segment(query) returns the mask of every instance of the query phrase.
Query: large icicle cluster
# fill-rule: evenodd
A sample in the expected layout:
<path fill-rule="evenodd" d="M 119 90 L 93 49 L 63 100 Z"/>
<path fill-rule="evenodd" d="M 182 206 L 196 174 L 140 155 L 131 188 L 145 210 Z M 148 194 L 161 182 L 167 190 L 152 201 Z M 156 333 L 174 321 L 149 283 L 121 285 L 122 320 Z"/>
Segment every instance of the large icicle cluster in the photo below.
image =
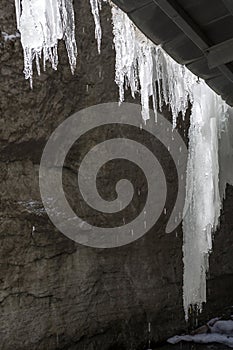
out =
<path fill-rule="evenodd" d="M 65 43 L 71 70 L 73 74 L 76 67 L 77 51 L 75 36 L 75 22 L 73 6 L 73 0 L 15 0 L 17 27 L 20 32 L 24 55 L 24 70 L 25 78 L 30 80 L 30 84 L 32 88 L 33 66 L 33 62 L 35 59 L 38 74 L 40 75 L 40 60 L 43 55 L 43 68 L 46 69 L 46 61 L 50 62 L 53 69 L 57 70 L 58 60 L 58 54 L 57 50 L 58 44 L 58 40 L 63 39 Z M 90 4 L 95 24 L 95 36 L 97 41 L 98 51 L 100 53 L 102 33 L 99 13 L 102 6 L 102 1 L 108 0 L 90 0 Z"/>
<path fill-rule="evenodd" d="M 189 307 L 196 305 L 201 311 L 202 303 L 206 301 L 206 276 L 208 269 L 208 260 L 212 247 L 212 234 L 219 222 L 221 203 L 227 183 L 233 183 L 233 152 L 232 137 L 228 136 L 233 134 L 233 122 L 230 122 L 229 113 L 233 114 L 232 109 L 227 106 L 222 99 L 213 92 L 204 81 L 200 80 L 185 67 L 178 64 L 166 54 L 160 46 L 156 46 L 141 33 L 133 24 L 125 13 L 113 5 L 112 11 L 114 40 L 116 53 L 116 73 L 115 80 L 119 87 L 120 102 L 124 101 L 124 90 L 130 88 L 133 97 L 137 91 L 141 94 L 142 115 L 145 120 L 149 118 L 149 102 L 152 98 L 155 114 L 158 104 L 160 109 L 163 103 L 170 105 L 173 118 L 173 126 L 175 127 L 178 114 L 185 115 L 189 100 L 192 104 L 192 110 L 189 134 L 189 154 L 187 168 L 186 191 L 186 200 L 184 212 L 183 227 L 184 244 L 183 249 L 184 275 L 183 296 L 185 315 L 187 320 Z"/>
<path fill-rule="evenodd" d="M 113 5 L 112 12 L 114 40 L 116 55 L 116 73 L 115 80 L 119 88 L 120 102 L 124 101 L 124 89 L 130 87 L 133 98 L 136 92 L 140 92 L 142 109 L 142 115 L 144 120 L 149 119 L 149 102 L 151 97 L 152 99 L 155 115 L 157 110 L 157 95 L 159 99 L 158 103 L 161 110 L 163 102 L 170 105 L 172 111 L 174 126 L 176 122 L 176 118 L 180 112 L 185 115 L 188 105 L 188 97 L 192 98 L 192 86 L 197 81 L 197 77 L 192 74 L 184 67 L 176 63 L 163 51 L 161 47 L 154 44 L 139 31 L 130 20 L 127 15 L 118 8 Z M 156 84 L 156 81 L 162 83 Z"/>
<path fill-rule="evenodd" d="M 57 47 L 59 39 L 63 39 L 65 42 L 72 74 L 76 66 L 76 62 L 77 50 L 75 38 L 75 27 L 74 14 L 72 0 L 15 0 L 17 23 L 18 29 L 21 34 L 21 38 L 24 54 L 24 70 L 25 78 L 30 80 L 32 86 L 33 66 L 33 62 L 35 59 L 38 73 L 40 75 L 40 60 L 43 54 L 44 70 L 47 60 L 51 63 L 53 69 L 57 70 L 58 60 Z"/>

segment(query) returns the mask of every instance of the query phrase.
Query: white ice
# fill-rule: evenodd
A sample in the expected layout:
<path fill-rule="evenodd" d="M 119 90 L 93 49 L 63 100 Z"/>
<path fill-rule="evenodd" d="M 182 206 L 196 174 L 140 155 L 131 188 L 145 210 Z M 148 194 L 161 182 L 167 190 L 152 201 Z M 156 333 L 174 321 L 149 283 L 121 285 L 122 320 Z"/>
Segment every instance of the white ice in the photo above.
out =
<path fill-rule="evenodd" d="M 33 61 L 35 60 L 38 74 L 40 74 L 40 60 L 43 55 L 43 65 L 45 70 L 46 61 L 50 62 L 53 69 L 57 70 L 58 60 L 58 54 L 57 52 L 58 40 L 63 39 L 65 43 L 72 73 L 74 72 L 76 65 L 77 48 L 75 38 L 75 27 L 74 14 L 72 0 L 15 0 L 17 22 L 17 26 L 21 36 L 21 41 L 24 53 L 24 70 L 25 78 L 30 80 L 30 83 L 32 87 L 33 67 Z"/>
<path fill-rule="evenodd" d="M 18 33 L 13 34 L 9 34 L 3 31 L 2 33 L 1 31 L 1 33 L 3 37 L 5 42 L 10 41 L 12 41 L 18 38 L 20 38 L 20 34 Z"/>
<path fill-rule="evenodd" d="M 115 6 L 112 6 L 112 14 L 114 41 L 116 54 L 115 75 L 115 80 L 119 88 L 119 96 L 120 102 L 124 102 L 124 91 L 130 87 L 133 98 L 137 92 L 141 95 L 142 116 L 145 121 L 149 118 L 150 99 L 156 116 L 157 104 L 161 110 L 163 101 L 170 106 L 172 113 L 174 127 L 179 113 L 185 116 L 189 99 L 192 101 L 192 89 L 198 78 L 185 68 L 177 63 L 167 55 L 161 47 L 154 44 L 139 31 L 124 12 Z M 157 102 L 157 94 L 159 99 Z"/>
<path fill-rule="evenodd" d="M 100 53 L 101 48 L 102 30 L 100 20 L 100 12 L 102 4 L 101 3 L 102 0 L 90 0 L 91 10 L 91 11 L 93 15 L 95 26 L 95 37 L 97 41 L 98 52 Z"/>

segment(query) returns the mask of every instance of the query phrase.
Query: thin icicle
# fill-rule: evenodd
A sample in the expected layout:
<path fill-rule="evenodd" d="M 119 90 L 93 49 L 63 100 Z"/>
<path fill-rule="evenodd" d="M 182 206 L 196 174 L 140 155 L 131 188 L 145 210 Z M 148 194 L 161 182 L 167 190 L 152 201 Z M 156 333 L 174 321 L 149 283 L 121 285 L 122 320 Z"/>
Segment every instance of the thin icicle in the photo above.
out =
<path fill-rule="evenodd" d="M 62 24 L 63 38 L 65 42 L 67 52 L 70 66 L 73 75 L 76 68 L 77 50 L 75 35 L 75 19 L 73 7 L 73 0 L 61 0 L 60 11 Z"/>
<path fill-rule="evenodd" d="M 100 53 L 101 47 L 102 32 L 100 20 L 100 12 L 102 4 L 101 5 L 101 0 L 90 0 L 91 10 L 93 15 L 95 26 L 95 37 L 97 41 L 98 52 Z"/>
<path fill-rule="evenodd" d="M 68 55 L 70 65 L 72 73 L 74 72 L 76 65 L 77 48 L 75 38 L 75 27 L 74 14 L 72 0 L 15 0 L 16 13 L 18 30 L 21 32 L 21 40 L 24 52 L 24 70 L 25 78 L 30 80 L 30 84 L 32 85 L 33 68 L 32 68 L 34 59 L 36 61 L 37 71 L 40 75 L 40 60 L 43 54 L 44 70 L 47 60 L 51 63 L 53 69 L 57 70 L 58 60 L 57 47 L 59 39 L 64 39 Z"/>

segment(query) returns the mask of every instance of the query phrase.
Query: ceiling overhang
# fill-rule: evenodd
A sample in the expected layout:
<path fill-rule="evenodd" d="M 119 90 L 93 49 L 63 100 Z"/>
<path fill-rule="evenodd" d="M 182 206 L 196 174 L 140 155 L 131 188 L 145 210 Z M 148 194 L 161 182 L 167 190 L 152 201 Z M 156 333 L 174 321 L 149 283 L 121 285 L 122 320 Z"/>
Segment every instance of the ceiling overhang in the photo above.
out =
<path fill-rule="evenodd" d="M 179 63 L 185 65 L 197 76 L 204 79 L 209 86 L 217 93 L 229 104 L 233 106 L 233 0 L 125 0 L 113 0 L 114 3 L 127 13 L 130 18 L 140 30 L 156 44 L 161 45 L 167 53 Z"/>

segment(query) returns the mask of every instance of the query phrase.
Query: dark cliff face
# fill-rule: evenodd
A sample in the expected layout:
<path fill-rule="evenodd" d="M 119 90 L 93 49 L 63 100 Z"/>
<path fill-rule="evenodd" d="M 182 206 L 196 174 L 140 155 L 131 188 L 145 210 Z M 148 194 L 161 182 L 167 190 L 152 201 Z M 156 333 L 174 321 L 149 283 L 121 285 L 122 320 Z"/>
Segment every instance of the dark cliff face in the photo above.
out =
<path fill-rule="evenodd" d="M 124 247 L 106 250 L 84 247 L 66 238 L 54 228 L 43 209 L 38 186 L 38 169 L 43 148 L 52 131 L 64 120 L 76 111 L 99 103 L 117 101 L 118 93 L 114 81 L 114 52 L 112 48 L 111 19 L 109 6 L 105 5 L 102 12 L 103 39 L 101 56 L 97 54 L 93 22 L 88 1 L 75 1 L 77 43 L 79 55 L 76 73 L 73 77 L 70 72 L 64 47 L 60 45 L 60 62 L 57 73 L 48 68 L 40 77 L 34 76 L 33 91 L 24 79 L 22 49 L 19 39 L 5 42 L 2 36 L 0 44 L 0 179 L 1 183 L 0 230 L 0 349 L 89 349 L 142 349 L 147 340 L 148 322 L 150 322 L 153 341 L 159 341 L 185 328 L 182 300 L 182 232 L 180 226 L 175 234 L 165 235 L 166 215 L 162 216 L 156 226 L 141 239 Z M 232 250 L 233 245 L 232 192 L 229 188 L 220 232 L 216 233 L 215 248 L 210 260 L 210 279 L 208 285 L 209 300 L 203 318 L 219 312 L 233 302 L 232 290 L 233 284 Z M 16 32 L 14 0 L 2 0 L 0 4 L 0 30 L 12 34 Z M 172 201 L 175 197 L 175 172 L 165 154 L 161 154 L 169 175 L 168 181 L 174 189 L 170 194 Z M 68 169 L 64 180 L 72 190 L 72 175 Z M 121 172 L 128 164 L 118 163 L 114 171 Z M 80 153 L 91 142 L 91 138 L 78 148 Z M 132 168 L 129 172 L 138 181 L 139 173 Z M 95 138 L 102 137 L 103 131 L 97 131 Z M 169 111 L 164 111 L 165 115 L 169 118 Z"/>

